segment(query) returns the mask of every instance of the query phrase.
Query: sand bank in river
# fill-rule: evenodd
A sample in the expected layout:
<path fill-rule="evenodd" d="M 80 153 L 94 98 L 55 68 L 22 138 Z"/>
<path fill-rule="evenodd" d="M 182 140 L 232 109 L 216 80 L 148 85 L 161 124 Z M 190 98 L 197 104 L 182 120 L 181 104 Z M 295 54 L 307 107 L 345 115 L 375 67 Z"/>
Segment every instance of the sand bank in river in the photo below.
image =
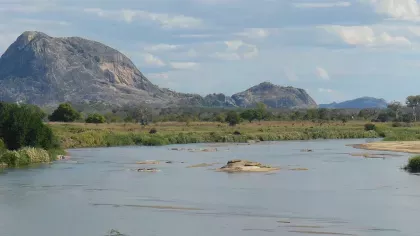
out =
<path fill-rule="evenodd" d="M 362 144 L 353 145 L 353 147 L 361 149 L 371 150 L 386 151 L 400 152 L 411 153 L 420 154 L 420 141 L 395 141 L 391 142 L 378 142 Z"/>

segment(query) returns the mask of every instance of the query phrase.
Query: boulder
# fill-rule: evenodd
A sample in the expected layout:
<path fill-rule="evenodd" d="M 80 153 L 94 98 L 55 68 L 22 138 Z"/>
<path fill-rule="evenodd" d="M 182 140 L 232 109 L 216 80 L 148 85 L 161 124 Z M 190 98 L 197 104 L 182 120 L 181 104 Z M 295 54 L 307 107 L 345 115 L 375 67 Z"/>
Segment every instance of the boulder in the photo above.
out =
<path fill-rule="evenodd" d="M 219 171 L 230 172 L 267 172 L 272 171 L 279 170 L 279 168 L 275 168 L 270 166 L 261 164 L 261 163 L 244 160 L 235 159 L 235 160 L 228 161 L 228 163 L 224 166 L 217 170 Z"/>

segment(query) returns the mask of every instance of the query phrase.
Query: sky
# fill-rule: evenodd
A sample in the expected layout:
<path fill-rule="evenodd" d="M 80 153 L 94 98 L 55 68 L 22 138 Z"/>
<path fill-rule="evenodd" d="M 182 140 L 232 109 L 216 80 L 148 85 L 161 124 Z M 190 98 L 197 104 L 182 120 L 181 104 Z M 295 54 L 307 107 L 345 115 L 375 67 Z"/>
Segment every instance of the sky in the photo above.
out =
<path fill-rule="evenodd" d="M 78 36 L 101 42 L 118 50 L 127 55 L 147 78 L 153 83 L 176 91 L 201 94 L 218 93 L 233 94 L 265 81 L 284 86 L 292 86 L 305 89 L 320 104 L 366 96 L 402 101 L 409 95 L 420 93 L 420 2 L 411 0 L 241 0 L 0 0 L 0 55 L 25 31 L 40 31 L 54 37 Z"/>

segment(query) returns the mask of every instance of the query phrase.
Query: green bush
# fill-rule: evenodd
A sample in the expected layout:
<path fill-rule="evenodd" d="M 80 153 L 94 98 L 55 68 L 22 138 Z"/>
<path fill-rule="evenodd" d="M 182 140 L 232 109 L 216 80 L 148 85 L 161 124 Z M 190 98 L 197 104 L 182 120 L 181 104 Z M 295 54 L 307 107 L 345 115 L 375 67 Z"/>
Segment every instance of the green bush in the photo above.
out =
<path fill-rule="evenodd" d="M 64 104 L 60 104 L 58 108 L 49 116 L 49 120 L 55 122 L 73 122 L 79 119 L 81 119 L 81 114 L 72 107 L 70 103 L 62 103 Z"/>
<path fill-rule="evenodd" d="M 26 166 L 31 164 L 40 163 L 46 163 L 50 162 L 52 158 L 50 156 L 48 152 L 42 149 L 34 148 L 24 148 L 17 151 L 5 151 L 0 157 L 0 163 L 4 163 L 5 164 L 9 167 L 13 167 Z"/>
<path fill-rule="evenodd" d="M 44 124 L 42 120 L 42 114 L 31 106 L 11 104 L 4 103 L 0 103 L 0 136 L 8 150 L 16 150 L 26 146 L 37 147 L 46 149 L 55 148 L 59 148 L 58 140 L 55 138 L 50 127 Z"/>
<path fill-rule="evenodd" d="M 104 123 L 106 122 L 106 118 L 103 115 L 96 113 L 92 114 L 89 114 L 85 121 L 87 123 L 96 123 L 94 124 Z"/>
<path fill-rule="evenodd" d="M 411 158 L 410 158 L 407 165 L 406 165 L 404 169 L 412 173 L 419 173 L 420 171 L 420 156 L 416 156 Z"/>
<path fill-rule="evenodd" d="M 234 126 L 240 123 L 240 117 L 238 113 L 234 111 L 229 111 L 231 112 L 228 112 L 225 120 L 230 126 Z"/>
<path fill-rule="evenodd" d="M 375 130 L 376 127 L 375 124 L 369 123 L 365 124 L 364 127 L 365 131 L 370 131 Z"/>

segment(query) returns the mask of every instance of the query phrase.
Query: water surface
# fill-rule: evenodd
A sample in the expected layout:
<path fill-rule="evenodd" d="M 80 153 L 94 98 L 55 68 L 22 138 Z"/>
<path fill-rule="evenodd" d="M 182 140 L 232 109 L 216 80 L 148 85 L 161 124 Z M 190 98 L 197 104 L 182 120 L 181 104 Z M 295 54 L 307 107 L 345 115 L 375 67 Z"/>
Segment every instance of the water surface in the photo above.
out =
<path fill-rule="evenodd" d="M 390 153 L 352 149 L 345 144 L 366 142 L 368 140 L 335 140 L 333 141 L 276 142 L 253 145 L 220 145 L 217 152 L 194 152 L 169 150 L 173 148 L 202 148 L 212 146 L 207 144 L 158 147 L 139 147 L 80 149 L 71 150 L 72 160 L 30 169 L 0 171 L 0 227 L 2 235 L 15 236 L 29 235 L 34 236 L 54 235 L 67 236 L 103 236 L 113 228 L 129 236 L 168 235 L 176 236 L 287 235 L 378 235 L 383 236 L 418 235 L 417 217 L 420 210 L 420 176 L 407 174 L 399 168 L 407 162 L 408 154 L 382 159 L 368 159 L 349 155 L 349 153 Z M 272 173 L 251 173 L 231 174 L 212 171 L 223 164 L 212 167 L 196 168 L 185 168 L 188 166 L 203 163 L 225 163 L 229 160 L 238 158 L 251 160 L 282 167 L 280 171 Z M 134 163 L 146 160 L 172 160 L 172 164 L 138 166 Z M 135 172 L 135 168 L 154 167 L 162 171 L 155 173 Z M 308 171 L 291 171 L 292 168 L 308 168 Z M 301 149 L 313 149 L 313 152 L 301 152 Z"/>

